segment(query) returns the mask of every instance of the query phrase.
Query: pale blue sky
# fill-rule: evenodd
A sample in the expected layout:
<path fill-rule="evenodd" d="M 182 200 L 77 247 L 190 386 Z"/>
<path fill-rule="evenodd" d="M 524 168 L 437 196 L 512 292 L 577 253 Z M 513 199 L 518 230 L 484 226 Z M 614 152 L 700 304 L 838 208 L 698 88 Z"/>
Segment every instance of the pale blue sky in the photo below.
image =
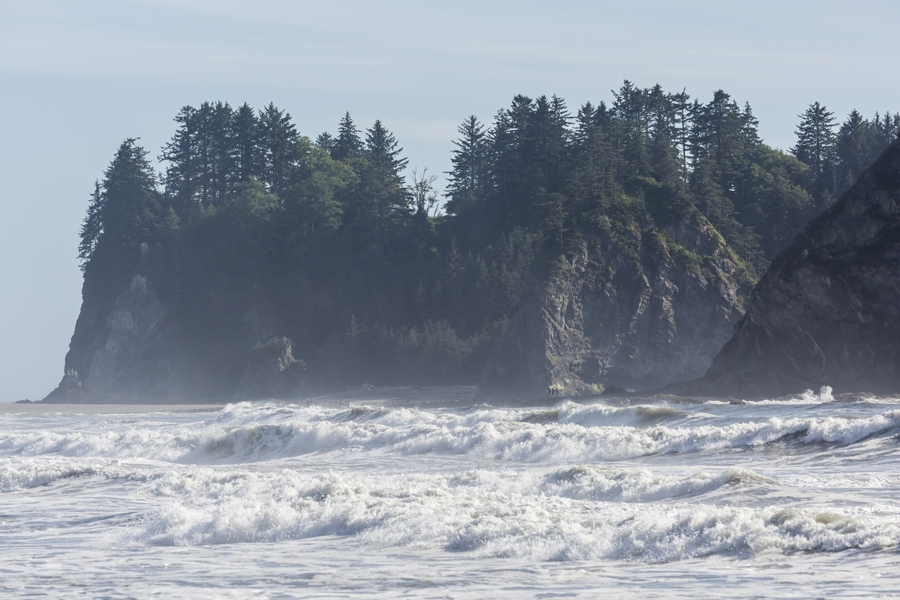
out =
<path fill-rule="evenodd" d="M 659 84 L 707 101 L 719 87 L 754 107 L 764 140 L 777 147 L 790 147 L 798 114 L 813 101 L 823 102 L 841 118 L 854 107 L 870 117 L 876 110 L 900 110 L 899 45 L 900 2 L 894 0 L 822 1 L 675 1 L 419 2 L 175 0 L 29 1 L 0 3 L 0 205 L 4 214 L 0 231 L 0 402 L 42 397 L 57 384 L 80 303 L 81 278 L 75 258 L 78 228 L 92 187 L 124 137 L 138 136 L 154 156 L 173 131 L 172 118 L 181 106 L 215 99 L 261 106 L 271 101 L 290 112 L 302 133 L 311 136 L 334 128 L 346 109 L 362 127 L 380 117 L 396 134 L 413 166 L 446 171 L 457 124 L 470 113 L 487 121 L 517 93 L 562 95 L 573 110 L 585 101 L 607 100 L 626 77 L 642 87 Z"/>

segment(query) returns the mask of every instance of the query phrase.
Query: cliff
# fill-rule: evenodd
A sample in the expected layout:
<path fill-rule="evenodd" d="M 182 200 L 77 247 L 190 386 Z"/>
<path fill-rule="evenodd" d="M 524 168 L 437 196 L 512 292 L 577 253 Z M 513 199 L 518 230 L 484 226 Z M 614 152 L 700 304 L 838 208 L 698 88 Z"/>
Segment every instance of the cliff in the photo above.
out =
<path fill-rule="evenodd" d="M 83 305 L 66 359 L 66 371 L 75 370 L 82 384 L 82 397 L 84 402 L 172 402 L 215 401 L 234 398 L 291 396 L 303 385 L 305 365 L 293 357 L 290 339 L 276 336 L 282 325 L 274 310 L 252 288 L 230 296 L 220 294 L 221 306 L 211 303 L 196 308 L 174 305 L 145 272 L 152 269 L 144 268 L 124 284 L 110 304 L 96 288 L 98 283 L 86 277 Z M 66 385 L 73 389 L 73 381 L 64 377 L 61 383 L 44 401 L 64 402 Z M 192 315 L 194 311 L 206 311 L 206 325 Z"/>
<path fill-rule="evenodd" d="M 794 393 L 829 385 L 838 391 L 900 392 L 900 140 L 894 142 L 839 200 L 811 223 L 774 261 L 753 291 L 746 314 L 701 381 L 674 387 L 680 393 L 753 397 Z"/>
<path fill-rule="evenodd" d="M 599 393 L 608 388 L 647 389 L 703 374 L 743 313 L 735 275 L 743 267 L 715 230 L 701 220 L 657 228 L 650 222 L 643 231 L 633 230 L 622 237 L 603 235 L 582 246 L 581 251 L 556 262 L 546 278 L 529 277 L 516 313 L 497 351 L 486 367 L 481 386 L 483 393 L 546 395 L 551 388 L 554 393 L 581 394 Z"/>
<path fill-rule="evenodd" d="M 99 262 L 85 276 L 82 308 L 65 363 L 66 372 L 76 370 L 83 384 L 82 397 L 87 402 L 162 402 L 227 400 L 260 397 L 294 397 L 315 390 L 328 390 L 371 382 L 390 385 L 459 383 L 440 372 L 463 344 L 440 321 L 421 330 L 403 329 L 397 332 L 359 325 L 347 307 L 353 285 L 335 280 L 310 281 L 302 272 L 285 267 L 240 269 L 223 263 L 203 262 L 204 268 L 188 268 L 190 257 L 179 244 L 171 244 L 147 253 L 128 276 L 115 276 Z M 483 392 L 544 395 L 551 386 L 570 393 L 597 393 L 610 386 L 643 389 L 701 375 L 742 314 L 736 279 L 743 266 L 712 227 L 695 214 L 695 220 L 663 227 L 648 223 L 600 232 L 567 257 L 536 259 L 523 287 L 516 312 L 492 357 L 485 352 L 477 368 L 483 371 Z M 46 400 L 65 401 L 66 377 Z M 477 360 L 490 336 L 470 348 L 468 360 Z"/>

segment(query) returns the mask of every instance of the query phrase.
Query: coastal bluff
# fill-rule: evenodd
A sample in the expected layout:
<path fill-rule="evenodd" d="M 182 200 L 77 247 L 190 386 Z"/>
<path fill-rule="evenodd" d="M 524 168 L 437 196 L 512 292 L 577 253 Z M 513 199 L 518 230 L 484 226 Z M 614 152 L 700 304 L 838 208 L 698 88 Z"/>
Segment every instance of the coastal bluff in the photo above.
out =
<path fill-rule="evenodd" d="M 829 385 L 836 391 L 860 391 L 891 394 L 900 391 L 900 140 L 896 140 L 837 202 L 810 223 L 791 245 L 776 258 L 752 292 L 747 312 L 736 328 L 736 332 L 714 359 L 707 373 L 699 380 L 670 387 L 681 394 L 755 397 L 790 394 Z"/>

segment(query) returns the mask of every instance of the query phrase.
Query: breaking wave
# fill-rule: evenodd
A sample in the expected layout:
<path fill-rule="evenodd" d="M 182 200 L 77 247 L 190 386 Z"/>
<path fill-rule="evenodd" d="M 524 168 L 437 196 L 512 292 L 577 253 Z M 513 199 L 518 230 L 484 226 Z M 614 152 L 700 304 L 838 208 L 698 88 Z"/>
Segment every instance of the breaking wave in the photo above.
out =
<path fill-rule="evenodd" d="M 399 476 L 365 477 L 334 474 L 306 475 L 287 470 L 269 474 L 237 475 L 200 470 L 187 478 L 174 474 L 149 484 L 153 494 L 172 497 L 174 501 L 146 518 L 141 531 L 131 534 L 134 542 L 164 545 L 192 545 L 267 542 L 323 536 L 350 536 L 359 543 L 378 547 L 433 548 L 499 557 L 520 557 L 538 560 L 569 560 L 604 558 L 661 562 L 718 554 L 745 554 L 890 548 L 900 543 L 900 530 L 895 521 L 885 521 L 866 511 L 777 508 L 750 508 L 678 502 L 659 503 L 660 499 L 704 493 L 727 486 L 767 486 L 776 483 L 753 472 L 733 469 L 713 475 L 699 473 L 686 477 L 657 477 L 649 472 L 610 470 L 581 466 L 538 475 L 474 470 L 458 476 Z"/>
<path fill-rule="evenodd" d="M 242 404 L 230 405 L 214 417 L 193 425 L 170 424 L 157 426 L 135 424 L 129 428 L 95 429 L 86 431 L 20 430 L 0 432 L 0 455 L 17 456 L 53 455 L 75 457 L 133 458 L 188 464 L 231 464 L 326 453 L 353 451 L 407 454 L 470 455 L 486 459 L 536 463 L 585 462 L 626 459 L 661 454 L 680 454 L 733 449 L 749 449 L 778 443 L 793 447 L 821 443 L 847 445 L 900 431 L 900 410 L 888 410 L 868 417 L 830 416 L 775 417 L 729 423 L 705 419 L 702 413 L 688 413 L 671 406 L 612 407 L 603 405 L 580 405 L 569 402 L 544 411 L 484 408 L 465 411 L 420 411 L 415 409 L 359 406 L 346 409 L 268 404 L 264 405 Z"/>

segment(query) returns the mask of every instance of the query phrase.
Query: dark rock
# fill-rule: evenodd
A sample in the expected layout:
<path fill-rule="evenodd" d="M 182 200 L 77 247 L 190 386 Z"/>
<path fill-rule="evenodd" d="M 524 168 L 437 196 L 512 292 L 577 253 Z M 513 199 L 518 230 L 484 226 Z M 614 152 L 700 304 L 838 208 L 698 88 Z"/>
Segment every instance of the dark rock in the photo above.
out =
<path fill-rule="evenodd" d="M 623 397 L 628 395 L 634 392 L 629 392 L 629 391 L 619 387 L 613 386 L 605 388 L 601 395 L 601 396 L 610 397 Z"/>
<path fill-rule="evenodd" d="M 528 277 L 517 311 L 498 349 L 487 365 L 480 389 L 483 394 L 543 396 L 550 387 L 568 394 L 598 394 L 610 387 L 642 390 L 659 387 L 671 382 L 702 376 L 742 315 L 742 304 L 734 278 L 737 268 L 721 238 L 709 225 L 696 227 L 683 223 L 654 231 L 634 232 L 629 240 L 598 239 L 574 255 L 560 260 L 544 280 Z M 686 255 L 691 261 L 678 260 Z"/>
<path fill-rule="evenodd" d="M 235 395 L 236 399 L 269 398 L 287 398 L 297 393 L 303 384 L 306 373 L 306 366 L 304 362 L 293 358 L 291 341 L 284 337 L 275 337 L 264 345 L 258 345 L 251 353 L 251 359 L 243 375 Z"/>
<path fill-rule="evenodd" d="M 795 393 L 828 385 L 837 392 L 866 390 L 878 393 L 900 392 L 900 140 L 896 141 L 883 154 L 835 204 L 810 223 L 794 242 L 773 261 L 770 268 L 753 291 L 747 313 L 701 380 L 672 387 L 681 393 L 753 397 Z"/>

